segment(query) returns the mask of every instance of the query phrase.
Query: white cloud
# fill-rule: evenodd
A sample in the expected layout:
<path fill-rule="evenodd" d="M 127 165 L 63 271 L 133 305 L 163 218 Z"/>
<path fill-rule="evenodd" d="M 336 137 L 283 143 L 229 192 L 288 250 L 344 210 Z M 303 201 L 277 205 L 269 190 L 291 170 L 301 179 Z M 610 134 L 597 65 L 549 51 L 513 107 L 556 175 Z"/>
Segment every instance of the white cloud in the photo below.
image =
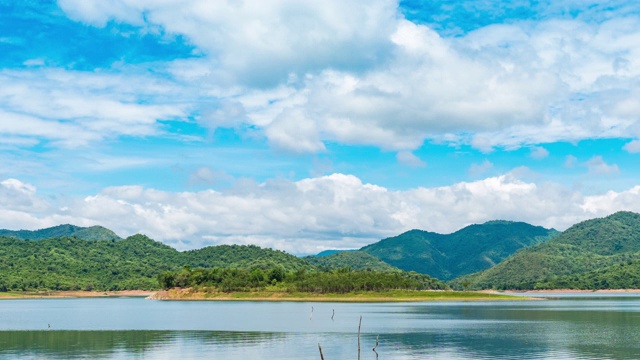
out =
<path fill-rule="evenodd" d="M 299 152 L 315 152 L 324 151 L 325 147 L 316 128 L 316 123 L 309 118 L 301 109 L 286 109 L 278 116 L 274 120 L 266 129 L 266 134 L 271 144 L 277 148 L 288 151 Z"/>
<path fill-rule="evenodd" d="M 279 84 L 292 73 L 300 75 L 328 68 L 356 70 L 369 67 L 371 62 L 385 57 L 389 49 L 388 36 L 394 30 L 397 2 L 390 0 L 363 2 L 355 0 L 330 0 L 319 2 L 302 2 L 293 0 L 237 1 L 215 1 L 197 0 L 186 3 L 179 0 L 102 0 L 98 1 L 74 0 L 59 0 L 59 5 L 71 18 L 102 27 L 109 21 L 130 23 L 135 25 L 160 26 L 167 32 L 186 35 L 190 41 L 206 54 L 211 65 L 207 75 L 215 82 L 228 85 L 245 84 L 261 87 Z"/>
<path fill-rule="evenodd" d="M 619 174 L 620 171 L 618 165 L 615 164 L 611 165 L 607 164 L 603 159 L 602 156 L 595 156 L 583 164 L 587 167 L 590 174 L 601 175 L 614 175 Z"/>
<path fill-rule="evenodd" d="M 231 189 L 220 192 L 210 190 L 194 192 L 167 192 L 135 186 L 108 187 L 94 196 L 54 200 L 38 194 L 34 187 L 15 179 L 0 181 L 0 199 L 4 205 L 0 213 L 0 228 L 20 228 L 35 229 L 67 222 L 83 226 L 101 224 L 124 236 L 139 232 L 182 249 L 225 243 L 249 243 L 276 248 L 296 253 L 313 253 L 326 248 L 356 248 L 413 228 L 448 233 L 470 224 L 496 219 L 522 221 L 562 230 L 577 222 L 598 216 L 604 216 L 619 210 L 640 211 L 640 186 L 628 190 L 587 196 L 558 184 L 525 182 L 511 173 L 472 182 L 462 182 L 449 186 L 392 191 L 376 185 L 363 183 L 356 176 L 336 174 L 297 181 L 272 180 L 259 184 L 241 180 Z"/>
<path fill-rule="evenodd" d="M 146 136 L 162 134 L 162 129 L 159 120 L 174 120 L 186 117 L 188 105 L 174 100 L 163 104 L 167 99 L 173 97 L 171 93 L 173 86 L 145 75 L 100 74 L 80 71 L 69 71 L 58 69 L 40 69 L 35 71 L 29 70 L 15 71 L 5 70 L 0 72 L 0 135 L 11 137 L 29 138 L 33 140 L 47 140 L 59 146 L 68 147 L 85 146 L 107 138 L 122 136 Z"/>
<path fill-rule="evenodd" d="M 535 147 L 531 147 L 530 152 L 531 159 L 532 158 L 536 160 L 540 160 L 545 158 L 549 156 L 549 151 L 547 150 L 543 147 L 537 146 L 533 146 Z"/>
<path fill-rule="evenodd" d="M 634 140 L 624 145 L 623 149 L 630 153 L 640 153 L 640 140 Z"/>
<path fill-rule="evenodd" d="M 195 119 L 208 128 L 228 127 L 263 131 L 274 147 L 296 152 L 322 152 L 327 141 L 351 145 L 370 145 L 397 151 L 411 151 L 421 146 L 426 139 L 469 144 L 487 153 L 498 146 L 510 149 L 558 141 L 578 141 L 582 139 L 640 136 L 636 85 L 640 75 L 640 17 L 630 15 L 596 23 L 580 20 L 515 21 L 508 24 L 487 26 L 457 37 L 443 37 L 429 27 L 408 22 L 400 15 L 396 0 L 302 2 L 291 0 L 246 1 L 242 2 L 193 0 L 186 4 L 178 0 L 61 0 L 57 2 L 70 18 L 100 27 L 111 21 L 139 26 L 143 32 L 181 35 L 196 48 L 201 57 L 147 65 L 155 71 L 142 74 L 133 68 L 115 64 L 110 75 L 35 68 L 0 75 L 0 109 L 7 124 L 0 135 L 43 137 L 63 146 L 78 146 L 113 136 L 146 136 L 162 134 L 161 119 Z M 636 147 L 632 141 L 626 148 L 633 152 Z M 12 125 L 23 121 L 30 126 Z"/>
<path fill-rule="evenodd" d="M 427 164 L 414 154 L 408 151 L 401 151 L 396 154 L 396 158 L 400 164 L 411 167 L 426 167 Z"/>
<path fill-rule="evenodd" d="M 199 119 L 199 122 L 206 127 L 214 130 L 219 127 L 228 128 L 234 128 L 249 121 L 244 107 L 240 102 L 229 100 L 223 100 L 221 103 L 204 110 Z"/>

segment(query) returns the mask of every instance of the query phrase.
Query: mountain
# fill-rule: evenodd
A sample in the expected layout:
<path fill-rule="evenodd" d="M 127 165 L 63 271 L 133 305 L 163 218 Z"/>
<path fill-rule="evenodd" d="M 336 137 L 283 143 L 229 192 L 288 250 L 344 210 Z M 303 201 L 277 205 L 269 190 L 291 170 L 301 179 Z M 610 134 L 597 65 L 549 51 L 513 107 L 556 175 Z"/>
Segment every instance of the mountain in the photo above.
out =
<path fill-rule="evenodd" d="M 73 236 L 85 240 L 120 240 L 121 238 L 112 231 L 101 226 L 82 227 L 66 224 L 57 226 L 33 231 L 25 230 L 16 231 L 0 229 L 0 236 L 11 237 L 26 240 L 41 240 L 51 238 L 68 237 Z"/>
<path fill-rule="evenodd" d="M 220 245 L 216 246 L 211 246 L 196 250 L 191 250 L 183 252 L 184 262 L 194 268 L 198 267 L 207 268 L 219 267 L 228 268 L 242 268 L 246 269 L 259 268 L 264 270 L 276 267 L 283 267 L 286 271 L 297 270 L 305 267 L 309 267 L 309 263 L 303 259 L 297 257 L 282 251 L 263 248 L 253 245 Z"/>
<path fill-rule="evenodd" d="M 570 280 L 574 279 L 576 284 L 584 282 L 588 278 L 600 277 L 606 278 L 612 269 L 617 270 L 616 266 L 627 263 L 634 265 L 640 257 L 640 214 L 629 212 L 619 212 L 607 217 L 588 220 L 574 225 L 558 236 L 544 243 L 520 251 L 493 268 L 455 280 L 453 285 L 476 288 L 519 289 L 550 288 L 562 287 Z"/>
<path fill-rule="evenodd" d="M 397 236 L 388 238 L 362 248 L 361 251 L 368 253 L 391 265 L 403 270 L 423 273 L 442 280 L 450 280 L 463 275 L 472 273 L 492 267 L 522 248 L 541 243 L 557 235 L 557 231 L 521 222 L 499 221 L 491 221 L 483 224 L 468 226 L 456 232 L 448 235 L 418 230 L 412 230 Z"/>
<path fill-rule="evenodd" d="M 315 255 L 314 257 L 322 257 L 331 255 L 343 252 L 350 252 L 357 251 L 357 249 L 347 250 L 335 250 L 331 249 L 333 250 L 325 250 Z"/>
<path fill-rule="evenodd" d="M 310 263 L 320 268 L 328 268 L 333 269 L 349 267 L 355 270 L 363 270 L 388 271 L 399 270 L 399 269 L 386 263 L 372 255 L 361 251 L 340 251 L 332 254 L 323 256 L 319 255 L 305 257 L 304 259 Z"/>
<path fill-rule="evenodd" d="M 585 290 L 614 289 L 640 289 L 640 260 L 629 260 L 629 261 L 618 263 L 614 265 L 580 274 L 576 275 L 567 275 L 550 279 L 546 281 L 537 282 L 536 287 L 543 289 L 581 289 Z"/>
<path fill-rule="evenodd" d="M 135 235 L 122 240 L 87 241 L 79 238 L 69 236 L 44 239 L 37 241 L 27 241 L 13 237 L 0 237 L 0 291 L 45 289 L 56 290 L 96 290 L 155 289 L 159 287 L 157 276 L 166 271 L 177 271 L 186 266 L 193 268 L 203 267 L 242 268 L 248 269 L 280 267 L 288 271 L 312 266 L 304 260 L 284 252 L 252 246 L 226 245 L 206 247 L 202 249 L 182 252 L 142 235 Z"/>

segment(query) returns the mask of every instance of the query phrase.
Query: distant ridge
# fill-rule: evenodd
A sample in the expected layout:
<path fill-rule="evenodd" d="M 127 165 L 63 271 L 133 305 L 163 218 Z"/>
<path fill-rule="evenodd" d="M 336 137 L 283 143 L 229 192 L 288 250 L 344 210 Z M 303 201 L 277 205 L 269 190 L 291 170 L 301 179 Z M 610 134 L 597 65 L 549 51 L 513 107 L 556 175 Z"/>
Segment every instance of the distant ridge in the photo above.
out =
<path fill-rule="evenodd" d="M 52 238 L 67 237 L 73 236 L 85 240 L 93 241 L 104 240 L 121 240 L 121 238 L 112 231 L 104 227 L 98 225 L 89 227 L 81 227 L 68 224 L 64 224 L 52 227 L 36 230 L 35 231 L 25 230 L 11 231 L 13 230 L 0 229 L 0 236 L 11 237 L 26 240 L 40 240 Z"/>
<path fill-rule="evenodd" d="M 629 212 L 618 212 L 607 217 L 588 220 L 574 225 L 558 236 L 546 242 L 520 251 L 494 267 L 481 272 L 456 279 L 453 283 L 457 286 L 473 288 L 518 289 L 551 289 L 562 288 L 595 289 L 639 287 L 640 282 L 636 275 L 640 274 L 640 214 Z"/>
<path fill-rule="evenodd" d="M 364 247 L 359 249 L 378 258 L 386 263 L 406 271 L 414 271 L 444 280 L 450 280 L 468 274 L 487 269 L 499 263 L 519 250 L 545 241 L 557 235 L 558 231 L 528 224 L 523 222 L 517 222 L 497 220 L 468 226 L 451 234 L 441 234 L 419 230 L 411 230 L 397 236 L 384 239 L 376 243 Z"/>
<path fill-rule="evenodd" d="M 304 259 L 310 263 L 321 268 L 343 268 L 347 267 L 356 270 L 394 271 L 393 270 L 399 271 L 399 269 L 386 263 L 374 256 L 364 252 L 351 250 L 343 251 L 334 251 L 332 253 L 321 256 L 321 255 L 304 257 Z M 324 254 L 332 250 L 323 251 Z"/>
<path fill-rule="evenodd" d="M 358 251 L 357 249 L 341 250 L 332 249 L 328 250 L 325 250 L 313 256 L 318 257 L 323 257 L 332 255 L 343 252 L 351 252 Z"/>

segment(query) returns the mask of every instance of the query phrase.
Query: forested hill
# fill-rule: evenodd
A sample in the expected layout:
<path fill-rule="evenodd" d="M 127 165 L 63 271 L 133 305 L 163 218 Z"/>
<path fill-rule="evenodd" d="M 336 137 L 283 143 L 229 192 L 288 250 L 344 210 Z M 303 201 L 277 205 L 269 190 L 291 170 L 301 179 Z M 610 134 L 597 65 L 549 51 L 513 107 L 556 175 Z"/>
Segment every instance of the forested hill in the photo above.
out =
<path fill-rule="evenodd" d="M 305 257 L 304 259 L 310 263 L 321 268 L 335 269 L 336 268 L 351 268 L 355 270 L 366 270 L 385 271 L 400 270 L 369 254 L 361 251 L 342 251 L 326 255 L 321 255 Z"/>
<path fill-rule="evenodd" d="M 142 235 L 137 235 L 121 240 L 88 241 L 75 237 L 66 237 L 45 239 L 38 241 L 28 241 L 12 237 L 0 237 L 0 291 L 44 289 L 57 290 L 92 290 L 149 289 L 158 289 L 157 275 L 166 271 L 178 271 L 186 265 L 191 268 L 258 268 L 267 270 L 276 266 L 286 271 L 292 271 L 310 265 L 302 259 L 279 251 L 251 246 L 227 245 L 208 247 L 197 250 L 182 252 Z"/>
<path fill-rule="evenodd" d="M 33 231 L 27 230 L 20 230 L 16 231 L 0 229 L 0 236 L 11 237 L 27 240 L 38 240 L 61 237 L 66 237 L 71 236 L 86 240 L 120 240 L 121 238 L 112 231 L 101 226 L 82 227 L 66 224 L 57 226 Z"/>
<path fill-rule="evenodd" d="M 636 274 L 640 257 L 640 214 L 629 212 L 619 212 L 607 217 L 585 221 L 571 227 L 558 236 L 544 243 L 522 250 L 495 267 L 476 274 L 457 279 L 453 284 L 475 288 L 520 289 L 576 287 L 580 288 L 608 288 L 615 285 L 602 282 L 615 274 Z"/>
<path fill-rule="evenodd" d="M 456 232 L 447 235 L 418 230 L 412 230 L 397 236 L 385 239 L 364 247 L 360 250 L 372 255 L 391 265 L 406 271 L 414 271 L 432 276 L 442 280 L 449 280 L 464 275 L 487 269 L 497 264 L 520 249 L 543 242 L 557 235 L 558 231 L 520 222 L 498 221 L 492 221 L 482 224 L 468 226 Z"/>

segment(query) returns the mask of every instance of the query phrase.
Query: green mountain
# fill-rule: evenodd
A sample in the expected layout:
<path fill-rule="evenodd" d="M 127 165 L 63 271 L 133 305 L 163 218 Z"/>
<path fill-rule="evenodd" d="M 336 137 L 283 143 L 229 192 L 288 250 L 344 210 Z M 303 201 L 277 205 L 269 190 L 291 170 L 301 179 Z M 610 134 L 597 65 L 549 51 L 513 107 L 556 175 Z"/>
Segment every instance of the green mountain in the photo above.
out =
<path fill-rule="evenodd" d="M 262 248 L 254 245 L 220 245 L 218 246 L 211 246 L 196 250 L 192 250 L 181 253 L 184 257 L 184 263 L 189 265 L 194 268 L 211 268 L 215 267 L 226 268 L 238 268 L 251 269 L 258 268 L 264 270 L 270 269 L 276 267 L 281 267 L 288 271 L 297 270 L 305 267 L 309 267 L 309 263 L 303 259 L 297 257 L 282 251 Z"/>
<path fill-rule="evenodd" d="M 580 289 L 585 290 L 614 289 L 636 289 L 640 288 L 640 260 L 630 260 L 625 262 L 620 263 L 600 269 L 574 275 L 568 275 L 552 278 L 547 281 L 542 281 L 536 284 L 536 287 L 543 289 Z"/>
<path fill-rule="evenodd" d="M 50 238 L 67 237 L 73 236 L 85 240 L 120 240 L 121 238 L 112 231 L 101 226 L 82 227 L 66 224 L 53 227 L 33 231 L 25 230 L 16 231 L 0 229 L 0 236 L 8 237 L 12 237 L 25 240 L 41 240 Z"/>
<path fill-rule="evenodd" d="M 337 250 L 331 249 L 333 250 L 325 250 L 315 255 L 315 257 L 322 257 L 332 255 L 337 253 L 346 252 L 350 252 L 357 251 L 357 249 L 345 250 Z"/>
<path fill-rule="evenodd" d="M 277 266 L 286 271 L 290 271 L 312 266 L 302 259 L 282 252 L 269 249 L 262 249 L 256 246 L 212 246 L 197 250 L 182 252 L 142 235 L 135 235 L 122 240 L 87 241 L 76 237 L 64 237 L 44 239 L 37 241 L 27 241 L 13 237 L 0 237 L 0 291 L 44 289 L 57 290 L 92 290 L 155 289 L 159 286 L 157 276 L 166 271 L 177 271 L 186 266 L 193 268 L 241 268 L 248 269 L 257 268 L 266 269 Z"/>
<path fill-rule="evenodd" d="M 361 251 L 341 251 L 329 255 L 319 256 L 321 255 L 305 257 L 304 259 L 310 263 L 320 268 L 338 269 L 341 268 L 350 268 L 356 270 L 364 270 L 387 271 L 400 270 L 369 254 Z"/>
<path fill-rule="evenodd" d="M 363 247 L 361 251 L 368 253 L 393 266 L 406 271 L 414 271 L 432 276 L 439 279 L 447 280 L 486 269 L 497 264 L 520 249 L 543 242 L 557 235 L 558 231 L 520 222 L 498 221 L 491 221 L 483 224 L 468 226 L 456 232 L 447 235 L 418 230 L 412 230 L 397 236 L 385 239 L 373 244 Z"/>
<path fill-rule="evenodd" d="M 618 266 L 631 262 L 629 266 L 635 267 L 636 259 L 640 259 L 640 214 L 629 212 L 619 212 L 607 217 L 594 219 L 582 222 L 571 227 L 558 236 L 546 242 L 520 251 L 496 266 L 482 272 L 457 279 L 452 283 L 459 287 L 465 285 L 474 288 L 520 289 L 549 288 L 560 288 L 572 283 L 576 286 L 589 283 L 586 279 L 604 279 L 614 272 L 623 273 Z"/>

